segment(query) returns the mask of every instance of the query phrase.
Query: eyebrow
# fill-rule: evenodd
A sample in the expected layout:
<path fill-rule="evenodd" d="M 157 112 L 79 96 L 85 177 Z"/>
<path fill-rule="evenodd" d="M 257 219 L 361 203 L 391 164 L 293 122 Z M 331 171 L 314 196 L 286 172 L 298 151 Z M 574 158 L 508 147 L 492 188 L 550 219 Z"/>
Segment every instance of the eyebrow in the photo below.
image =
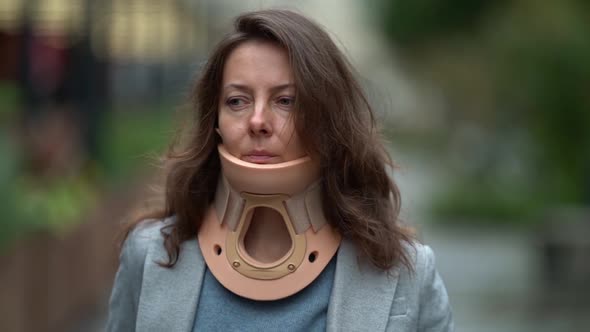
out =
<path fill-rule="evenodd" d="M 224 85 L 224 89 L 234 88 L 240 90 L 251 92 L 252 92 L 252 88 L 247 85 L 231 83 L 225 86 Z M 296 84 L 290 83 L 285 83 L 287 84 L 282 84 L 275 86 L 270 89 L 271 92 L 274 92 L 289 88 L 294 88 Z"/>

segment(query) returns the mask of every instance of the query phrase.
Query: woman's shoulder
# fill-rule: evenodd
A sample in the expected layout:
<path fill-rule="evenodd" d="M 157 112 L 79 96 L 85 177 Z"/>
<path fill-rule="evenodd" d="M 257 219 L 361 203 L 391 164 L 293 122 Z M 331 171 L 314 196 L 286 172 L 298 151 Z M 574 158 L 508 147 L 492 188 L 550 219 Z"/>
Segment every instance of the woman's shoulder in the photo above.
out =
<path fill-rule="evenodd" d="M 409 299 L 413 299 L 418 303 L 427 302 L 436 299 L 448 302 L 445 286 L 441 279 L 436 267 L 436 263 L 435 254 L 431 247 L 425 244 L 415 241 L 405 245 L 406 251 L 411 263 L 411 269 L 403 267 L 398 275 L 398 291 Z M 433 299 L 424 298 L 425 294 L 431 294 Z"/>
<path fill-rule="evenodd" d="M 413 241 L 409 243 L 404 243 L 403 247 L 411 266 L 406 266 L 400 263 L 395 269 L 398 276 L 398 286 L 399 286 L 413 290 L 417 290 L 423 287 L 433 273 L 436 273 L 435 255 L 430 246 L 417 241 Z"/>
<path fill-rule="evenodd" d="M 123 244 L 122 255 L 144 256 L 149 246 L 155 242 L 160 242 L 163 238 L 161 233 L 163 228 L 175 222 L 176 218 L 173 216 L 162 219 L 146 219 L 139 222 L 129 233 Z"/>
<path fill-rule="evenodd" d="M 435 263 L 435 256 L 433 251 L 431 247 L 416 240 L 411 241 L 413 242 L 405 242 L 403 245 L 404 250 L 408 257 L 412 266 L 412 270 L 418 275 L 434 267 Z"/>
<path fill-rule="evenodd" d="M 136 224 L 133 228 L 127 235 L 120 253 L 118 270 L 116 274 L 109 304 L 109 315 L 107 326 L 107 331 L 131 331 L 136 330 L 135 325 L 135 319 L 138 314 L 138 305 L 142 289 L 144 277 L 144 270 L 148 256 L 149 248 L 155 244 L 162 242 L 161 229 L 171 222 L 175 222 L 173 218 L 160 219 L 149 219 L 143 220 Z"/>
<path fill-rule="evenodd" d="M 436 261 L 434 252 L 430 246 L 415 241 L 408 250 L 410 256 L 412 261 L 413 271 L 404 274 L 400 279 L 396 293 L 405 298 L 408 304 L 416 308 L 419 308 L 418 313 L 419 330 L 453 331 L 454 329 L 452 314 L 450 303 L 446 288 L 444 283 L 436 268 Z"/>

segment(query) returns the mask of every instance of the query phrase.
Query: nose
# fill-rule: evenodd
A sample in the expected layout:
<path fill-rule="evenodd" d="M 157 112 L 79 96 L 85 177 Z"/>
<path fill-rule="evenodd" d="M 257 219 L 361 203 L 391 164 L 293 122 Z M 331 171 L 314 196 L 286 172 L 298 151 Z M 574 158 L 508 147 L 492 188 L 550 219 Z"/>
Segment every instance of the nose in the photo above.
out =
<path fill-rule="evenodd" d="M 272 112 L 268 107 L 266 103 L 255 103 L 254 110 L 249 120 L 249 131 L 250 135 L 255 136 L 259 136 L 264 137 L 272 135 L 272 127 L 271 122 Z"/>

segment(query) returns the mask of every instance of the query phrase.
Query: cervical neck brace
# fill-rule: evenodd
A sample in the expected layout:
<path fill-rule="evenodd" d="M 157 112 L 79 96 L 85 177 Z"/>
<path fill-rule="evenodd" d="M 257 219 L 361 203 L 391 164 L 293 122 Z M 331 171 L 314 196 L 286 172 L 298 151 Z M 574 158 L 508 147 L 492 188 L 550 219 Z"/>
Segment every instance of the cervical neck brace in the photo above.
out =
<path fill-rule="evenodd" d="M 199 243 L 208 267 L 219 282 L 231 291 L 241 296 L 257 300 L 271 300 L 283 298 L 298 292 L 314 280 L 326 266 L 335 253 L 340 243 L 341 237 L 326 221 L 322 211 L 319 181 L 319 166 L 307 157 L 279 164 L 265 165 L 249 163 L 231 156 L 221 144 L 218 148 L 222 169 L 222 175 L 219 180 L 214 203 L 208 213 L 199 231 Z M 247 234 L 255 207 L 264 207 L 276 210 L 282 217 L 291 238 L 291 248 L 283 257 L 272 263 L 262 263 L 253 258 L 245 251 L 243 238 Z"/>

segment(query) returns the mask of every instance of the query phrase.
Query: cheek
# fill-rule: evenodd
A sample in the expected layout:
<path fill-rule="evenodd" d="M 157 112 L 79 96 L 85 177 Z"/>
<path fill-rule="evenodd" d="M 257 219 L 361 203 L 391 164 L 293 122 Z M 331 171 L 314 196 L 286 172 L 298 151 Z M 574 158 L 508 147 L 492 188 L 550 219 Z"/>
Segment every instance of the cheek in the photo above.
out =
<path fill-rule="evenodd" d="M 224 112 L 220 110 L 218 122 L 219 128 L 219 132 L 223 139 L 226 140 L 231 139 L 232 136 L 235 136 L 235 132 L 237 128 L 237 124 L 235 120 L 230 116 Z"/>
<path fill-rule="evenodd" d="M 221 137 L 223 143 L 227 145 L 228 143 L 232 141 L 232 132 L 231 127 L 232 129 L 231 120 L 230 122 L 226 115 L 225 117 L 222 112 L 219 116 L 218 123 L 218 127 L 217 131 Z"/>
<path fill-rule="evenodd" d="M 281 140 L 286 148 L 286 152 L 288 159 L 294 159 L 302 157 L 306 155 L 306 152 L 300 137 L 291 126 L 290 130 L 285 129 L 282 136 Z"/>
<path fill-rule="evenodd" d="M 243 134 L 244 130 L 243 125 L 230 116 L 227 115 L 220 111 L 218 123 L 218 132 L 221 138 L 224 145 L 229 152 L 233 154 L 237 150 L 242 139 Z"/>
<path fill-rule="evenodd" d="M 291 141 L 290 145 L 292 145 L 290 149 L 295 154 L 297 158 L 302 157 L 307 154 L 306 153 L 303 143 L 298 135 L 295 133 Z"/>

